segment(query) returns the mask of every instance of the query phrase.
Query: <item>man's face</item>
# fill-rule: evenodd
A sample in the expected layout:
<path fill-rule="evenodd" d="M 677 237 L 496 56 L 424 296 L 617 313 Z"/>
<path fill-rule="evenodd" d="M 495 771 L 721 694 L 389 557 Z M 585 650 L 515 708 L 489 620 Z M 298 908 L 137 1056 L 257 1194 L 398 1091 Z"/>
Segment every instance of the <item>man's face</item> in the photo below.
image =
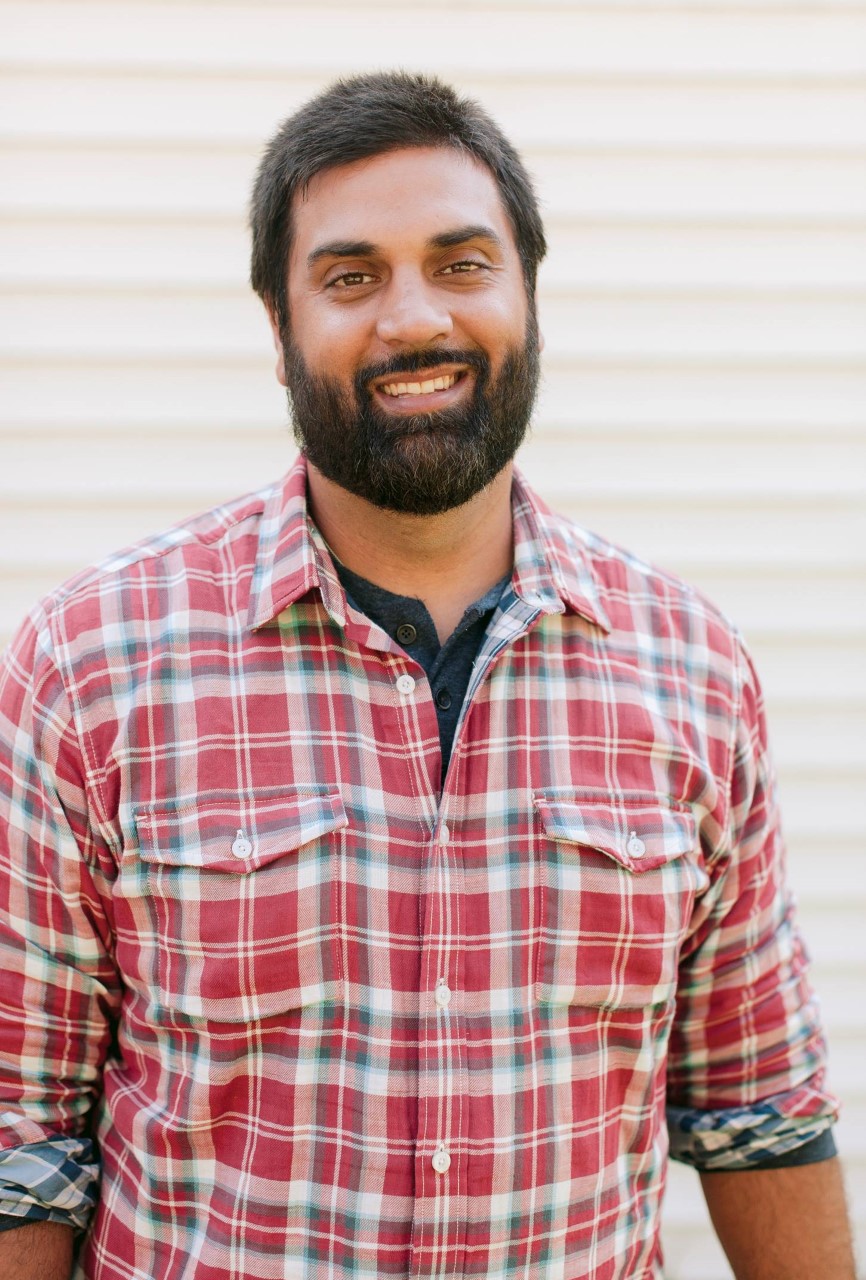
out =
<path fill-rule="evenodd" d="M 309 459 L 327 478 L 378 506 L 419 514 L 435 514 L 466 502 L 508 464 L 525 434 L 538 382 L 538 340 L 534 308 L 529 306 L 513 233 L 492 175 L 484 166 L 452 149 L 436 147 L 394 151 L 319 174 L 293 208 L 294 238 L 287 279 L 291 333 L 275 335 L 281 355 L 277 374 L 290 393 L 296 438 Z"/>

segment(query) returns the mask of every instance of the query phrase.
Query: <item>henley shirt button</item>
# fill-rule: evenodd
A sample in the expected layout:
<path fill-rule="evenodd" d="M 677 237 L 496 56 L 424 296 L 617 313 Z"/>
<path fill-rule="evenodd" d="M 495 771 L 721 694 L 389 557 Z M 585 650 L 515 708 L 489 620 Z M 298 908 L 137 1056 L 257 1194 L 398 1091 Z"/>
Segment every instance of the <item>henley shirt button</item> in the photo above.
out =
<path fill-rule="evenodd" d="M 250 856 L 253 850 L 252 842 L 243 834 L 242 830 L 238 830 L 237 835 L 231 847 L 231 851 L 234 856 L 239 859 L 244 859 Z"/>
<path fill-rule="evenodd" d="M 414 691 L 416 683 L 414 678 L 407 674 L 403 674 L 396 680 L 396 686 L 399 692 L 406 695 L 410 694 Z"/>
<path fill-rule="evenodd" d="M 441 1008 L 447 1008 L 451 1001 L 452 993 L 444 979 L 440 979 L 437 984 L 434 995 L 435 1003 Z"/>
<path fill-rule="evenodd" d="M 396 633 L 396 637 L 401 645 L 410 645 L 415 642 L 417 635 L 416 629 L 412 624 L 406 623 L 398 626 Z"/>
<path fill-rule="evenodd" d="M 444 688 L 439 690 L 436 696 L 436 702 L 440 709 L 446 710 L 449 709 L 452 703 L 452 698 L 450 692 Z"/>
<path fill-rule="evenodd" d="M 451 1162 L 451 1158 L 444 1145 L 440 1143 L 432 1158 L 432 1165 L 435 1171 L 439 1174 L 445 1174 L 450 1167 Z"/>
<path fill-rule="evenodd" d="M 632 831 L 626 847 L 628 854 L 634 858 L 640 858 L 645 854 L 646 850 L 645 843 L 639 837 L 636 832 Z"/>

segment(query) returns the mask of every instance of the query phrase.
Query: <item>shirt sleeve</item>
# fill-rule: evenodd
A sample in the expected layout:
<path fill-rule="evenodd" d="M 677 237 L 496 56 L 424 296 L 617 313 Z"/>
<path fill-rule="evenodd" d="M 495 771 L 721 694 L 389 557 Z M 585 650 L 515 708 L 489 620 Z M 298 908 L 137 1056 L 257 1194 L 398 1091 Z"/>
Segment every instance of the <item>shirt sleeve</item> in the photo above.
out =
<path fill-rule="evenodd" d="M 96 1166 L 92 1143 L 88 1139 L 92 1109 L 101 1089 L 101 1074 L 120 997 L 120 985 L 111 955 L 110 890 L 114 860 L 99 833 L 100 827 L 70 699 L 52 658 L 46 616 L 34 613 L 0 661 L 0 1093 L 0 1211 L 7 1216 L 48 1217 L 82 1226 L 95 1198 Z"/>
<path fill-rule="evenodd" d="M 808 980 L 808 956 L 797 926 L 795 904 L 787 884 L 775 777 L 769 753 L 763 697 L 750 657 L 743 650 L 741 693 L 731 752 L 728 823 L 707 859 L 711 885 L 696 908 L 691 934 L 682 952 L 668 1070 L 668 1126 L 671 1157 L 705 1170 L 751 1168 L 776 1162 L 823 1135 L 838 1117 L 838 1102 L 825 1086 L 826 1048 L 818 1002 Z"/>

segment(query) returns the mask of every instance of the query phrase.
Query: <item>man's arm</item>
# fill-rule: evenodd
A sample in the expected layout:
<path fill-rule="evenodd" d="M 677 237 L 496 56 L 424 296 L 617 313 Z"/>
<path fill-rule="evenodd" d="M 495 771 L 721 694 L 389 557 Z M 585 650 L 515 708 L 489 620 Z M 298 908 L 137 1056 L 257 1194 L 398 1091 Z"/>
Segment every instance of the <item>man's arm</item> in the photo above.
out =
<path fill-rule="evenodd" d="M 0 1280 L 69 1280 L 72 1266 L 73 1231 L 71 1227 L 48 1221 L 31 1223 L 0 1233 Z"/>
<path fill-rule="evenodd" d="M 54 660 L 47 621 L 37 609 L 0 660 L 0 999 L 0 1228 L 4 1217 L 57 1221 L 84 1230 L 93 1211 L 99 1172 L 95 1148 L 89 1136 L 89 1115 L 100 1088 L 102 1068 L 121 998 L 121 984 L 113 958 L 110 906 L 115 863 L 93 804 L 73 703 Z M 24 1235 L 4 1249 L 23 1248 Z"/>
<path fill-rule="evenodd" d="M 700 1179 L 713 1224 L 737 1280 L 850 1280 L 855 1280 L 855 1266 L 839 1161 L 837 1157 L 825 1161 L 782 1168 L 703 1173 Z"/>
<path fill-rule="evenodd" d="M 728 791 L 728 821 L 712 833 L 719 840 L 706 862 L 711 884 L 695 909 L 693 933 L 683 948 L 668 1077 L 668 1118 L 671 1156 L 698 1168 L 715 1229 L 739 1280 L 853 1280 L 854 1273 L 840 1177 L 830 1130 L 839 1106 L 825 1084 L 826 1051 L 819 1008 L 808 980 L 808 957 L 797 928 L 794 901 L 787 886 L 775 778 L 769 752 L 762 694 L 752 663 L 743 650 L 743 686 L 737 709 Z"/>

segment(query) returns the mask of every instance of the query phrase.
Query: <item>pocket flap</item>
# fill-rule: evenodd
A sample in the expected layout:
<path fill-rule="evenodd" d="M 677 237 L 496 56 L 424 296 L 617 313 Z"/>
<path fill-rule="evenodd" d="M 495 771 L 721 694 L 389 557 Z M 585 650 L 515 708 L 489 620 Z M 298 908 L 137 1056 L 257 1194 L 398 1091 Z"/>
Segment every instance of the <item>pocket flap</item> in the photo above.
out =
<path fill-rule="evenodd" d="M 553 840 L 580 844 L 597 850 L 628 870 L 637 873 L 658 867 L 696 848 L 696 825 L 693 813 L 686 807 L 663 802 L 658 796 L 625 796 L 618 798 L 592 796 L 567 798 L 542 795 L 535 797 L 535 803 L 547 835 Z"/>
<path fill-rule="evenodd" d="M 258 796 L 246 800 L 236 795 L 178 806 L 138 811 L 135 816 L 142 861 L 168 867 L 199 868 L 236 875 L 248 873 L 322 836 L 347 826 L 348 820 L 340 793 L 332 790 L 298 792 L 269 798 Z"/>

